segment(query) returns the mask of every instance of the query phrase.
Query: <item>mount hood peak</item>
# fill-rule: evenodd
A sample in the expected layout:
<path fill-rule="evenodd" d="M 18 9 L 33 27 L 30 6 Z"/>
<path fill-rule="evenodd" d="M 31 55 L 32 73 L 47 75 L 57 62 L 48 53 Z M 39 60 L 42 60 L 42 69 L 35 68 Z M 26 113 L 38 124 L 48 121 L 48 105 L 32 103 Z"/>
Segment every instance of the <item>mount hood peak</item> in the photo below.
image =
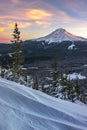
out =
<path fill-rule="evenodd" d="M 70 33 L 64 29 L 62 28 L 58 28 L 60 29 L 57 29 L 48 35 L 47 36 L 35 39 L 37 41 L 41 41 L 50 42 L 48 43 L 56 42 L 69 41 L 87 41 L 87 39 L 79 36 L 74 35 Z"/>

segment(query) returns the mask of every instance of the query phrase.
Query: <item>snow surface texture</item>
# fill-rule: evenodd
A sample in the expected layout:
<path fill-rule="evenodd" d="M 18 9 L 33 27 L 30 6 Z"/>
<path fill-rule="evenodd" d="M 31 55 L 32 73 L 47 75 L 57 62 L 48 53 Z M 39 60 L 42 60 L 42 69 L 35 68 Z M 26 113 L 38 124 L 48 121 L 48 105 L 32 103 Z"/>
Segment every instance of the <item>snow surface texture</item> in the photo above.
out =
<path fill-rule="evenodd" d="M 54 98 L 42 93 L 42 92 L 37 91 L 23 86 L 10 81 L 5 80 L 0 78 L 0 130 L 87 130 L 87 106 L 85 105 L 79 105 L 66 101 L 62 101 L 64 100 Z"/>
<path fill-rule="evenodd" d="M 87 39 L 85 38 L 74 35 L 66 31 L 65 29 L 60 28 L 56 30 L 50 34 L 44 37 L 39 38 L 37 39 L 33 39 L 39 41 L 44 41 L 49 42 L 49 44 L 53 42 L 57 42 L 68 41 L 87 41 Z"/>

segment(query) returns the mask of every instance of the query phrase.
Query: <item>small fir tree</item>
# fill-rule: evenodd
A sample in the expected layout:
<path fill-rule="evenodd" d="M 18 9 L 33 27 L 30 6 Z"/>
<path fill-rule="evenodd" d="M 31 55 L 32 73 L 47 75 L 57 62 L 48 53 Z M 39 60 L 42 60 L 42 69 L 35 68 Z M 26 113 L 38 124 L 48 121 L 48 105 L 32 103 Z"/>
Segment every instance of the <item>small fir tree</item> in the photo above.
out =
<path fill-rule="evenodd" d="M 61 92 L 61 97 L 59 98 L 66 100 L 68 99 L 71 92 L 71 87 L 70 80 L 67 79 L 68 76 L 65 74 L 61 74 L 60 85 L 61 86 L 59 92 L 60 94 Z"/>
<path fill-rule="evenodd" d="M 39 80 L 37 75 L 35 75 L 34 79 L 34 83 L 32 87 L 34 87 L 32 88 L 38 90 L 39 88 Z"/>
<path fill-rule="evenodd" d="M 79 85 L 79 81 L 78 77 L 77 77 L 73 86 L 74 86 L 75 90 L 74 96 L 75 98 L 75 100 L 80 100 L 81 102 L 81 94 Z"/>
<path fill-rule="evenodd" d="M 52 86 L 56 88 L 57 87 L 58 79 L 58 70 L 57 63 L 57 59 L 55 57 L 54 62 L 52 66 L 53 68 L 53 69 L 52 75 L 53 79 L 52 85 L 54 85 Z"/>
<path fill-rule="evenodd" d="M 57 58 L 54 58 L 54 60 L 52 65 L 51 78 L 50 76 L 51 80 L 48 87 L 46 89 L 45 87 L 45 92 L 48 93 L 48 94 L 56 97 L 57 91 L 58 91 L 59 81 L 60 77 L 57 64 Z"/>

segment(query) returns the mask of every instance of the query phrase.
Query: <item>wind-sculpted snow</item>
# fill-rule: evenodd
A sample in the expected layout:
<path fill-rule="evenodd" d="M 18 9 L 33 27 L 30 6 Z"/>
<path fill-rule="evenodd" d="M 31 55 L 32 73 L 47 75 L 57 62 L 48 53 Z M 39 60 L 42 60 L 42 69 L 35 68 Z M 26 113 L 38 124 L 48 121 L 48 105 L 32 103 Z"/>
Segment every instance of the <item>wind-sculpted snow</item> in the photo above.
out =
<path fill-rule="evenodd" d="M 7 80 L 3 79 L 0 78 L 0 130 L 87 130 L 87 106 L 85 105 L 80 105 L 54 98 L 47 95 L 39 91 L 34 90 L 26 87 Z"/>

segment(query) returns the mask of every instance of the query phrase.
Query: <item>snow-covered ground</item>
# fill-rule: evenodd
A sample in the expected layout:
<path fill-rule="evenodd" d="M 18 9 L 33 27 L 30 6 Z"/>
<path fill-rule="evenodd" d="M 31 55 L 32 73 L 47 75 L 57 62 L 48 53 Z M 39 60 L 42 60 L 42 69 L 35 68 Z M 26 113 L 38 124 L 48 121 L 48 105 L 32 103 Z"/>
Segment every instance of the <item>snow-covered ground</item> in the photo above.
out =
<path fill-rule="evenodd" d="M 73 50 L 75 46 L 75 44 L 71 44 L 68 48 L 68 50 Z"/>
<path fill-rule="evenodd" d="M 0 130 L 87 130 L 87 106 L 85 105 L 80 105 L 65 101 L 51 97 L 41 92 L 28 88 L 10 81 L 5 80 L 0 78 Z"/>
<path fill-rule="evenodd" d="M 76 72 L 73 73 L 68 75 L 68 78 L 70 78 L 70 80 L 74 80 L 78 78 L 78 79 L 82 80 L 87 78 L 79 73 L 74 73 Z"/>

